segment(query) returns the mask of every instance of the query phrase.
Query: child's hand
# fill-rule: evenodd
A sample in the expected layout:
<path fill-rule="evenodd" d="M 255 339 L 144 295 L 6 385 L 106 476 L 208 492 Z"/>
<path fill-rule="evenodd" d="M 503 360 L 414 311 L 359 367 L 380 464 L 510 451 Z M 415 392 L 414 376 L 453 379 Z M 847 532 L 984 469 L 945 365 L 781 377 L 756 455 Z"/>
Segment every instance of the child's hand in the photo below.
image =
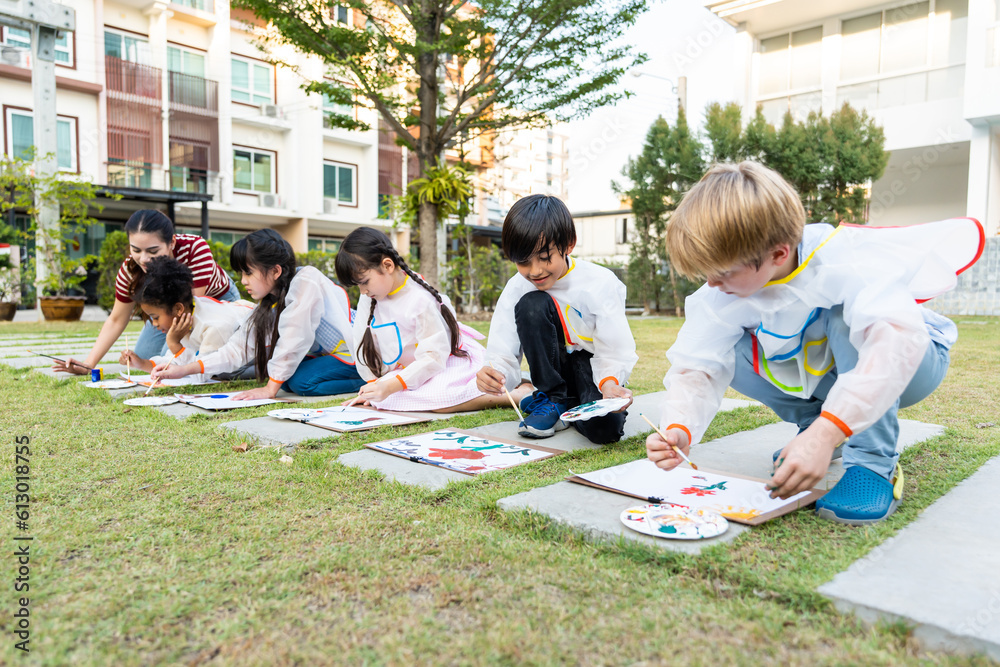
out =
<path fill-rule="evenodd" d="M 57 361 L 51 365 L 51 369 L 53 371 L 69 373 L 77 375 L 84 375 L 89 373 L 89 370 L 74 359 L 71 358 L 64 361 Z"/>
<path fill-rule="evenodd" d="M 181 315 L 174 318 L 170 327 L 166 335 L 166 340 L 169 348 L 173 351 L 182 348 L 181 339 L 191 331 L 193 321 L 193 317 L 190 312 L 186 312 Z"/>
<path fill-rule="evenodd" d="M 675 428 L 665 431 L 666 441 L 655 431 L 650 434 L 646 440 L 647 457 L 658 467 L 664 470 L 670 470 L 684 461 L 673 448 L 674 445 L 683 451 L 686 456 L 690 450 L 690 445 L 686 432 Z"/>
<path fill-rule="evenodd" d="M 782 451 L 776 464 L 776 469 L 768 486 L 772 498 L 780 497 L 786 499 L 804 491 L 812 489 L 827 474 L 834 448 L 845 438 L 838 427 L 825 419 L 820 418 L 804 431 L 795 437 Z"/>
<path fill-rule="evenodd" d="M 505 384 L 505 375 L 495 368 L 483 366 L 476 375 L 477 388 L 481 391 L 487 394 L 498 395 L 503 395 Z"/>
<path fill-rule="evenodd" d="M 164 362 L 156 365 L 151 372 L 151 380 L 155 381 L 163 379 L 176 379 L 182 377 L 187 374 L 184 367 L 180 367 L 173 365 L 167 366 L 168 362 Z"/>
<path fill-rule="evenodd" d="M 403 390 L 403 385 L 396 375 L 382 377 L 377 381 L 368 383 L 360 388 L 358 396 L 344 405 L 355 405 L 361 403 L 367 405 L 384 400 L 389 396 L 399 391 Z"/>
<path fill-rule="evenodd" d="M 131 366 L 131 368 L 138 370 L 150 370 L 154 365 L 148 360 L 140 358 L 131 350 L 123 350 L 118 363 L 123 366 Z"/>
<path fill-rule="evenodd" d="M 601 388 L 601 391 L 603 398 L 627 398 L 630 402 L 615 412 L 621 412 L 627 409 L 632 403 L 632 392 L 628 389 L 620 386 L 616 383 L 609 381 L 605 381 Z"/>
<path fill-rule="evenodd" d="M 274 398 L 277 392 L 276 390 L 272 391 L 270 382 L 265 386 L 252 389 L 235 394 L 231 398 L 236 401 L 243 400 L 252 400 L 269 399 Z"/>

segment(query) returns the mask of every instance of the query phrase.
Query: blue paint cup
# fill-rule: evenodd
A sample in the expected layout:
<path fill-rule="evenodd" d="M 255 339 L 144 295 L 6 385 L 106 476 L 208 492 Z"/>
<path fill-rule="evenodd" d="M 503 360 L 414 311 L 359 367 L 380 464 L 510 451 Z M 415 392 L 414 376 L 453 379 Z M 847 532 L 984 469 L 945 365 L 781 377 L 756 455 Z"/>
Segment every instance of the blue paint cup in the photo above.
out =
<path fill-rule="evenodd" d="M 96 382 L 103 381 L 104 377 L 103 369 L 99 368 L 95 368 L 91 370 L 91 381 Z"/>

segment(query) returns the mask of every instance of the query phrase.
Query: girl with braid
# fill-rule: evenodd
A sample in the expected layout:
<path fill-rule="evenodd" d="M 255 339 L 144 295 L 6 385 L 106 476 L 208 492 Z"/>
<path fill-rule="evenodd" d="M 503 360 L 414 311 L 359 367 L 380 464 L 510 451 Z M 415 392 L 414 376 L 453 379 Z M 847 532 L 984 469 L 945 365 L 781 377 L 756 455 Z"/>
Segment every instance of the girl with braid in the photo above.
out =
<path fill-rule="evenodd" d="M 273 398 L 281 388 L 300 395 L 326 395 L 352 393 L 365 383 L 356 372 L 350 348 L 352 313 L 346 291 L 313 267 L 296 268 L 295 256 L 290 245 L 272 229 L 260 229 L 231 246 L 231 263 L 251 297 L 258 301 L 244 335 L 238 333 L 217 351 L 186 365 L 157 365 L 152 374 L 156 378 L 175 378 L 194 373 L 210 374 L 234 371 L 254 361 L 258 380 L 267 382 L 265 386 L 242 392 L 234 396 L 234 400 Z"/>
<path fill-rule="evenodd" d="M 336 258 L 337 279 L 344 285 L 358 285 L 361 292 L 353 332 L 353 348 L 359 373 L 368 383 L 349 404 L 361 403 L 388 410 L 454 412 L 506 405 L 506 397 L 486 395 L 476 388 L 476 372 L 484 364 L 485 350 L 477 341 L 481 335 L 457 322 L 449 300 L 410 269 L 383 232 L 362 226 L 347 236 Z M 515 401 L 527 394 L 530 386 L 524 385 L 514 390 Z"/>

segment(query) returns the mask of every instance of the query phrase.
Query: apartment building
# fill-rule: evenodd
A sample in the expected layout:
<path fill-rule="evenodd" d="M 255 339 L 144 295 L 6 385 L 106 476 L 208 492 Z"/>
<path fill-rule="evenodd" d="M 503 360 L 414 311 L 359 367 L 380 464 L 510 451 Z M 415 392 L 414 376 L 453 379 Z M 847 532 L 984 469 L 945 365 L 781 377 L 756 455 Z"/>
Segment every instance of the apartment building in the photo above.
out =
<path fill-rule="evenodd" d="M 749 115 L 759 104 L 770 121 L 778 123 L 786 111 L 803 118 L 810 110 L 829 114 L 846 101 L 869 112 L 884 129 L 890 160 L 884 176 L 872 185 L 869 221 L 877 225 L 906 225 L 968 214 L 982 221 L 990 237 L 1000 232 L 1000 0 L 927 0 L 920 2 L 777 0 L 705 1 L 705 7 L 738 28 L 734 62 L 737 80 L 734 96 Z"/>
<path fill-rule="evenodd" d="M 495 163 L 482 173 L 480 181 L 480 193 L 479 220 L 482 225 L 501 224 L 508 210 L 518 199 L 531 194 L 545 194 L 557 197 L 565 201 L 567 197 L 568 161 L 567 135 L 555 126 L 499 131 L 493 139 L 492 149 Z"/>
<path fill-rule="evenodd" d="M 182 231 L 201 231 L 203 201 L 211 238 L 230 243 L 258 228 L 275 228 L 297 250 L 336 250 L 341 239 L 358 225 L 379 224 L 379 137 L 376 113 L 360 107 L 336 110 L 359 116 L 374 128 L 365 132 L 327 128 L 323 111 L 335 108 L 320 96 L 300 90 L 305 79 L 320 80 L 327 74 L 319 60 L 291 51 L 273 54 L 292 67 L 274 66 L 264 60 L 245 24 L 255 17 L 230 8 L 226 0 L 65 0 L 76 12 L 76 31 L 63 37 L 57 49 L 58 168 L 84 177 L 125 198 L 118 202 L 108 201 L 95 226 L 69 250 L 75 255 L 98 250 L 106 232 L 119 227 L 134 209 L 165 206 Z M 3 144 L 6 154 L 23 155 L 33 143 L 30 51 L 14 62 L 0 65 Z M 5 45 L 30 49 L 30 33 L 2 25 L 0 39 Z M 348 24 L 355 20 L 351 10 L 341 7 L 334 18 Z"/>

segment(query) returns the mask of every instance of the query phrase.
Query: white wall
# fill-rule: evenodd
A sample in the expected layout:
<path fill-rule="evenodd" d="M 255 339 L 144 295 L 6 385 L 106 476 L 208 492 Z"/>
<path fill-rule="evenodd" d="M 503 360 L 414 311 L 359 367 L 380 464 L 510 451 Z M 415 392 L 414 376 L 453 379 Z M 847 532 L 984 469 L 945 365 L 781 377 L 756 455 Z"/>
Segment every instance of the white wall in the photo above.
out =
<path fill-rule="evenodd" d="M 920 162 L 921 152 L 912 155 L 896 169 L 889 171 L 873 186 L 870 213 L 870 224 L 878 226 L 893 226 L 917 224 L 966 215 L 968 176 L 967 162 L 957 164 L 931 165 L 926 161 Z"/>

